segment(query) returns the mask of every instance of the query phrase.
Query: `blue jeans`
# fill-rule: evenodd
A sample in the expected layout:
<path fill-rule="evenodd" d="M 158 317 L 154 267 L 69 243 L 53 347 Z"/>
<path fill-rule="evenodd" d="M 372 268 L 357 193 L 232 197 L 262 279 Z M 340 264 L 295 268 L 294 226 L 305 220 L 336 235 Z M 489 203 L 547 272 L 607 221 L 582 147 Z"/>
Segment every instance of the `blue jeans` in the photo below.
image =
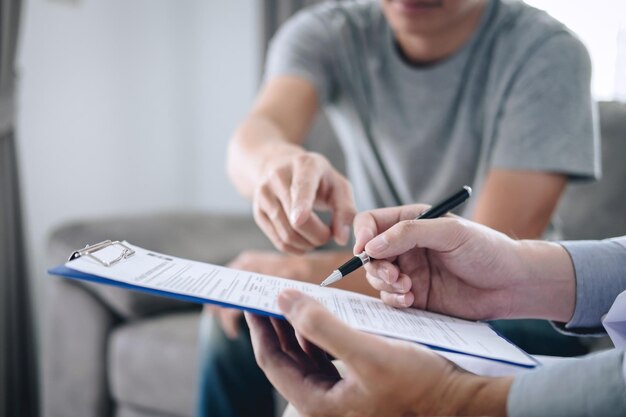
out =
<path fill-rule="evenodd" d="M 220 325 L 211 315 L 203 314 L 201 319 L 199 348 L 200 364 L 196 417 L 245 417 L 249 416 L 266 417 L 275 417 L 275 411 L 273 391 L 272 386 L 256 363 L 250 339 L 249 331 L 242 316 L 240 324 L 240 330 L 236 339 L 232 340 L 225 335 Z"/>

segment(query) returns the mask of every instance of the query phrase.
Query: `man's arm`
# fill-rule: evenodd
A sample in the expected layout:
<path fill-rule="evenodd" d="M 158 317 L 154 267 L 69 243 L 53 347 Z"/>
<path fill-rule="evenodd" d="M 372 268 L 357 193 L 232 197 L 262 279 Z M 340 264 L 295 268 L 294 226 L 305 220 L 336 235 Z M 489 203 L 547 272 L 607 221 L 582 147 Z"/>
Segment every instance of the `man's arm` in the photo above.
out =
<path fill-rule="evenodd" d="M 309 82 L 301 78 L 285 76 L 281 76 L 267 82 L 259 94 L 251 112 L 242 122 L 232 138 L 228 151 L 227 169 L 231 179 L 239 191 L 248 198 L 252 198 L 255 189 L 260 179 L 265 175 L 268 164 L 306 153 L 301 146 L 317 110 L 318 102 L 316 90 Z"/>
<path fill-rule="evenodd" d="M 493 169 L 488 175 L 474 213 L 474 220 L 518 239 L 527 239 L 540 238 L 544 232 L 566 184 L 566 176 L 544 172 L 518 171 L 499 169 Z"/>
<path fill-rule="evenodd" d="M 416 344 L 368 334 L 349 327 L 315 300 L 295 290 L 283 290 L 278 297 L 278 305 L 287 321 L 255 316 L 246 312 L 246 317 L 257 362 L 276 389 L 305 416 L 340 416 L 353 415 L 506 416 L 506 401 L 512 378 L 486 378 L 463 372 L 451 363 L 434 353 Z M 325 352 L 344 362 L 346 374 L 342 378 Z"/>
<path fill-rule="evenodd" d="M 283 252 L 300 254 L 324 244 L 332 237 L 340 244 L 346 244 L 349 238 L 350 225 L 355 214 L 355 210 L 350 183 L 321 155 L 306 151 L 300 145 L 317 111 L 318 95 L 313 84 L 301 77 L 287 76 L 277 76 L 267 82 L 250 114 L 235 133 L 229 148 L 227 165 L 230 177 L 241 193 L 252 199 L 255 221 L 276 247 Z M 322 207 L 332 212 L 331 226 L 326 225 L 313 211 L 314 207 Z"/>
<path fill-rule="evenodd" d="M 487 176 L 474 219 L 516 238 L 538 238 L 542 236 L 565 185 L 567 179 L 592 179 L 598 177 L 600 170 L 598 154 L 599 139 L 590 87 L 591 71 L 590 59 L 584 45 L 566 30 L 547 37 L 532 50 L 524 60 L 520 62 L 518 70 L 510 80 L 510 87 L 499 109 L 496 131 L 490 157 L 491 169 Z"/>

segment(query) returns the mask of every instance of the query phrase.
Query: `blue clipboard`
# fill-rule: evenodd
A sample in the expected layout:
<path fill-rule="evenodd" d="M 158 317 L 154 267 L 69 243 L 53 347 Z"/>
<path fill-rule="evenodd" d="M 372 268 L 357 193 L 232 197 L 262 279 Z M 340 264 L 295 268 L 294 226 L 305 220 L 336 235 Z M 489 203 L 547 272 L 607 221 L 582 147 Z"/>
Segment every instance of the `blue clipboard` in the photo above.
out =
<path fill-rule="evenodd" d="M 241 305 L 226 303 L 207 298 L 197 297 L 136 285 L 78 271 L 64 265 L 60 265 L 47 270 L 50 275 L 108 285 L 129 290 L 165 297 L 177 299 L 183 301 L 201 304 L 211 304 L 223 307 L 236 309 L 263 316 L 276 318 L 285 320 L 284 316 L 270 312 L 247 307 Z M 121 242 L 108 240 L 94 245 L 88 246 L 81 250 L 74 251 L 69 257 L 70 261 L 81 256 L 88 256 L 106 266 L 122 261 L 133 254 L 131 249 L 126 246 Z M 520 349 L 519 350 L 535 364 L 529 365 L 456 350 L 418 342 L 414 342 L 433 350 L 464 355 L 522 368 L 532 369 L 542 364 L 533 357 Z M 125 249 L 121 256 L 108 263 L 93 255 L 95 251 L 109 245 L 118 245 Z M 514 344 L 490 326 L 495 333 L 510 344 Z M 383 337 L 391 337 L 386 335 Z M 397 339 L 406 341 L 405 339 Z"/>

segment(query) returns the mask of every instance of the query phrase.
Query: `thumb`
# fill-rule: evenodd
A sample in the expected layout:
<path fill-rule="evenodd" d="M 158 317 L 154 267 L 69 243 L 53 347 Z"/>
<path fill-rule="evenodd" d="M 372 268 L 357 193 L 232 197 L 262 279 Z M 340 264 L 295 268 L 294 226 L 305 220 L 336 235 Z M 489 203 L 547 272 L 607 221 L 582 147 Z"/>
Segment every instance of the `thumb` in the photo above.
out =
<path fill-rule="evenodd" d="M 463 241 L 467 228 L 465 222 L 459 217 L 446 217 L 437 219 L 425 219 L 401 221 L 374 238 L 365 245 L 365 251 L 371 258 L 384 259 L 403 254 L 414 248 L 421 248 L 430 249 L 441 252 L 446 251 L 451 251 L 459 247 Z"/>
<path fill-rule="evenodd" d="M 348 326 L 332 314 L 318 302 L 296 290 L 286 289 L 281 292 L 278 297 L 278 305 L 287 319 L 298 333 L 306 339 L 338 359 L 342 360 L 349 365 L 353 365 L 357 362 L 362 363 L 375 355 L 376 351 L 381 352 L 381 341 L 375 336 L 358 331 Z"/>

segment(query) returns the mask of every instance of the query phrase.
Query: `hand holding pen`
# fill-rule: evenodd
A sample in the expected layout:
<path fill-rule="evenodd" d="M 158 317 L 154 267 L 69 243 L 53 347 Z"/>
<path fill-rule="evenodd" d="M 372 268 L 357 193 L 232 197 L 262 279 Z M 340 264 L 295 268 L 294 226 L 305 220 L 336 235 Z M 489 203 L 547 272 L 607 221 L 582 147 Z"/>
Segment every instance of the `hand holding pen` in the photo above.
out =
<path fill-rule="evenodd" d="M 416 220 L 423 219 L 431 219 L 443 216 L 467 200 L 471 195 L 471 188 L 465 185 L 463 188 L 451 196 L 423 212 L 415 218 Z M 340 280 L 347 275 L 371 261 L 369 257 L 364 251 L 349 260 L 331 273 L 320 285 L 327 286 Z"/>

